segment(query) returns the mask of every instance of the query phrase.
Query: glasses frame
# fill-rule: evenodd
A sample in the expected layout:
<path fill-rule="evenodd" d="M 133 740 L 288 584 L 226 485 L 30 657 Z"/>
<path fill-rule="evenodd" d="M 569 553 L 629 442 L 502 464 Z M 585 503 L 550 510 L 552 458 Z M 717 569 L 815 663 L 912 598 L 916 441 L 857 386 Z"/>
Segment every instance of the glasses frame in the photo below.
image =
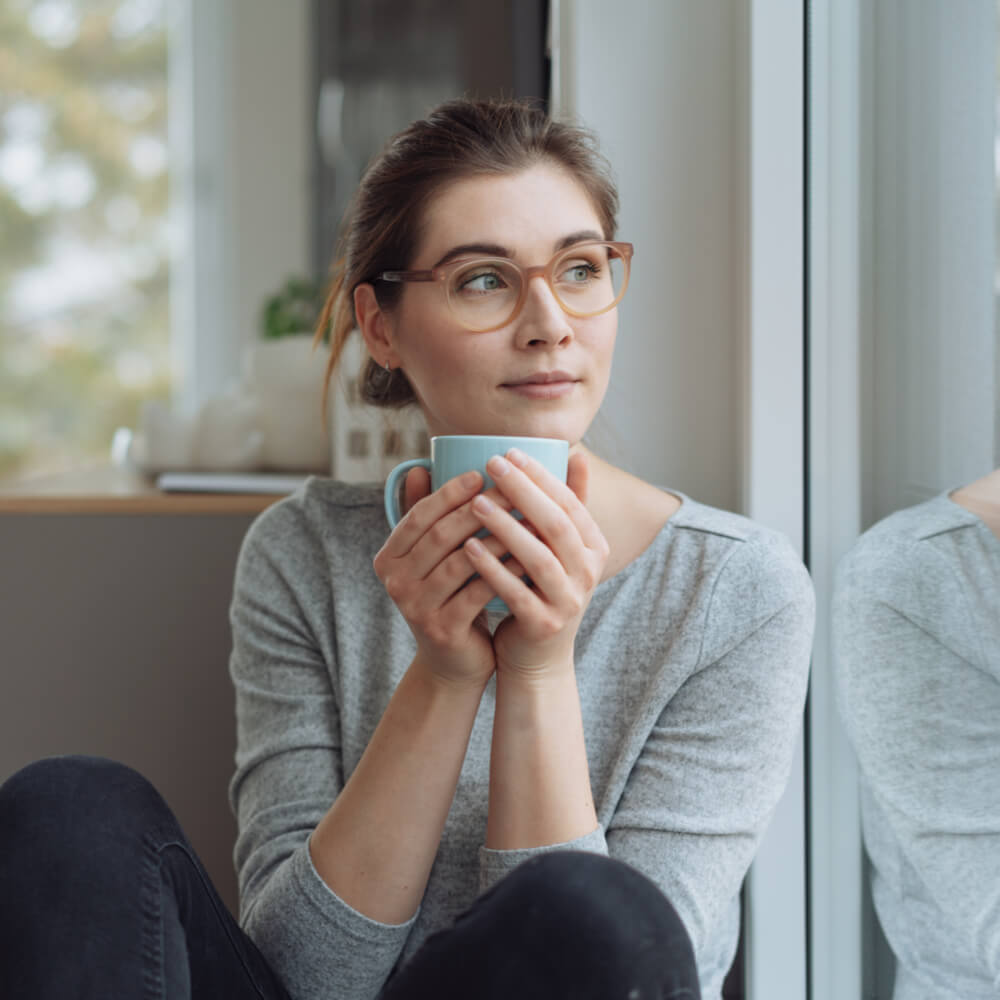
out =
<path fill-rule="evenodd" d="M 427 270 L 389 270 L 377 275 L 375 279 L 391 282 L 436 282 L 442 286 L 449 308 L 458 320 L 458 316 L 448 290 L 448 281 L 456 270 L 473 265 L 501 264 L 512 267 L 521 275 L 521 285 L 519 297 L 508 317 L 501 323 L 486 327 L 471 327 L 459 320 L 469 332 L 485 333 L 499 329 L 514 321 L 520 313 L 527 298 L 530 280 L 536 277 L 543 277 L 555 300 L 565 313 L 576 318 L 588 318 L 602 314 L 614 308 L 621 302 L 628 287 L 634 246 L 629 242 L 609 241 L 589 241 L 571 245 L 559 251 L 544 265 L 525 267 L 508 258 L 497 257 L 467 258 L 449 262 Z M 624 277 L 621 286 L 612 304 L 594 312 L 580 312 L 565 305 L 556 291 L 553 283 L 554 269 L 559 260 L 581 249 L 598 246 L 612 248 L 619 254 L 624 263 Z"/>

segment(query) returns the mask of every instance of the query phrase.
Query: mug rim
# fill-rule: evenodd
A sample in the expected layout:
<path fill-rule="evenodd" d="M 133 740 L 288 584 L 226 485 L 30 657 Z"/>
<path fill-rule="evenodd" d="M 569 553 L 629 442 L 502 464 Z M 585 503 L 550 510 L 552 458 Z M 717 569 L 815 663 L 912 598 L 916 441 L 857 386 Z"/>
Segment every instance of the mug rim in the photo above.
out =
<path fill-rule="evenodd" d="M 546 442 L 569 445 L 567 439 L 536 436 L 493 434 L 465 434 L 449 435 L 435 435 L 430 438 L 430 442 L 445 440 L 452 440 L 456 441 L 465 440 L 471 441 L 489 439 L 497 440 L 514 441 Z"/>

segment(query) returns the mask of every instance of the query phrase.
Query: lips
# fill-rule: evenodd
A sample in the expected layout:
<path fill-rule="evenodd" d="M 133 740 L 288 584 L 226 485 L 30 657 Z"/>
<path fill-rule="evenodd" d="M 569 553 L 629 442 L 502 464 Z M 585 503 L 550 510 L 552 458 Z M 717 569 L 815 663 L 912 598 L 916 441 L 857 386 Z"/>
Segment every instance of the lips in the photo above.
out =
<path fill-rule="evenodd" d="M 542 401 L 560 400 L 575 392 L 575 387 L 580 380 L 565 371 L 556 370 L 547 372 L 537 372 L 518 380 L 502 383 L 502 388 L 524 399 Z"/>
<path fill-rule="evenodd" d="M 513 380 L 504 383 L 504 385 L 510 386 L 529 385 L 544 385 L 552 383 L 569 382 L 574 382 L 578 380 L 575 377 L 567 372 L 557 370 L 549 372 L 540 372 L 533 374 L 521 379 Z"/>

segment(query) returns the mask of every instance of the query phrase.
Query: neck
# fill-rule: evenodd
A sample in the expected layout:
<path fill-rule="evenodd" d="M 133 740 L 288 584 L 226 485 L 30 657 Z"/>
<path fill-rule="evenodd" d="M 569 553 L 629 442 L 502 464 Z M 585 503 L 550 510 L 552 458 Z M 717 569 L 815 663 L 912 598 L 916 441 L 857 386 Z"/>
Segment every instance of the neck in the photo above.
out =
<path fill-rule="evenodd" d="M 613 576 L 645 551 L 680 504 L 677 498 L 606 462 L 578 443 L 571 451 L 585 455 L 588 461 L 589 477 L 586 507 L 609 544 L 610 553 L 602 579 Z"/>
<path fill-rule="evenodd" d="M 606 537 L 620 516 L 616 517 L 612 501 L 615 491 L 615 485 L 625 473 L 597 456 L 581 443 L 571 446 L 571 454 L 583 454 L 587 459 L 589 470 L 588 492 L 586 506 L 591 515 Z"/>

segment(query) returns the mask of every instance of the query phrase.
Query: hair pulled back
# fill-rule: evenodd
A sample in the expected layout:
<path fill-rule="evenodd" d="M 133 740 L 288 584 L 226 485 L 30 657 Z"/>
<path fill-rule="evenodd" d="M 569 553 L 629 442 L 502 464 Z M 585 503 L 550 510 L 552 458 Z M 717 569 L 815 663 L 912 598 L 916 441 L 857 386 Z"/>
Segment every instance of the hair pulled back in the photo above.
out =
<path fill-rule="evenodd" d="M 330 351 L 326 374 L 327 387 L 356 321 L 352 297 L 356 286 L 371 280 L 379 307 L 391 310 L 403 292 L 401 284 L 373 280 L 383 271 L 409 268 L 418 243 L 425 206 L 436 191 L 453 181 L 474 176 L 516 172 L 548 160 L 571 173 L 590 196 L 607 239 L 614 239 L 617 222 L 618 197 L 609 168 L 592 134 L 583 128 L 551 119 L 544 110 L 527 100 L 454 100 L 444 103 L 394 137 L 366 171 L 348 209 L 331 274 L 331 283 L 316 334 L 317 342 L 329 334 Z M 417 401 L 411 386 L 402 370 L 387 371 L 368 357 L 358 386 L 362 400 L 380 406 L 398 408 Z"/>

